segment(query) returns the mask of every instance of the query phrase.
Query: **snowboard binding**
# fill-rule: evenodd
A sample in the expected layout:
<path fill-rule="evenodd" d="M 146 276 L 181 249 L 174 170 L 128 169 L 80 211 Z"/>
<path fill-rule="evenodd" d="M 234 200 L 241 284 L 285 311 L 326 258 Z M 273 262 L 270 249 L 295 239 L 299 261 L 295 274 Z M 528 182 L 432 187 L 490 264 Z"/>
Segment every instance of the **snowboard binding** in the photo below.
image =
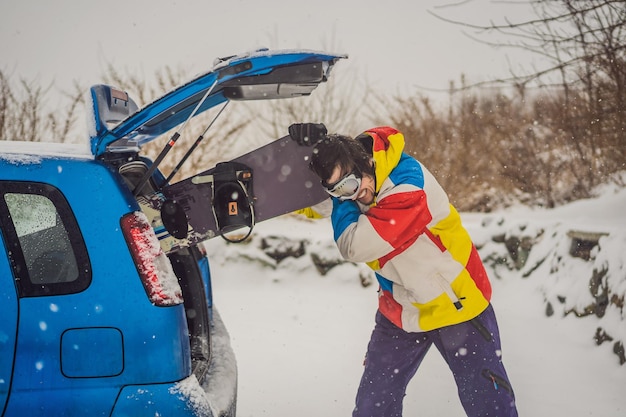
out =
<path fill-rule="evenodd" d="M 230 161 L 217 164 L 211 175 L 194 177 L 192 181 L 196 184 L 210 182 L 212 187 L 212 200 L 211 204 L 213 213 L 219 233 L 227 242 L 236 243 L 244 241 L 251 233 L 255 223 L 255 216 L 253 204 L 251 197 L 252 179 L 252 170 L 244 164 Z M 228 238 L 225 234 L 245 227 L 249 230 L 244 236 L 234 239 Z"/>

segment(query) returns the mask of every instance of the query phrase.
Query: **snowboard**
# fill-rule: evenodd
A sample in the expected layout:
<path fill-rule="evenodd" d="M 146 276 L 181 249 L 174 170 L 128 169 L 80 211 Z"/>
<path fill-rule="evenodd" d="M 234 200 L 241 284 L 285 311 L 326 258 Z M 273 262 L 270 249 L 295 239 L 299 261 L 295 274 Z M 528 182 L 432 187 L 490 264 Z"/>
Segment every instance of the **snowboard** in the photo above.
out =
<path fill-rule="evenodd" d="M 214 167 L 177 183 L 165 187 L 158 193 L 140 199 L 140 205 L 152 220 L 154 229 L 161 242 L 162 248 L 167 252 L 183 246 L 187 246 L 241 229 L 248 230 L 233 241 L 244 240 L 256 223 L 320 203 L 328 197 L 319 179 L 308 167 L 314 147 L 300 145 L 288 135 L 229 161 L 220 163 Z"/>

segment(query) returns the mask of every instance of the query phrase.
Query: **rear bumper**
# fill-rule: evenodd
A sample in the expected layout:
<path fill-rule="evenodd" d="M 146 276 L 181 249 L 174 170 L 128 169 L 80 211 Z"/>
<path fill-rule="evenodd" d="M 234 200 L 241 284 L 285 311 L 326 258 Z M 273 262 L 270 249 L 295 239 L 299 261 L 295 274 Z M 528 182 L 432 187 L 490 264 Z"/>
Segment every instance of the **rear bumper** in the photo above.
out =
<path fill-rule="evenodd" d="M 235 356 L 230 344 L 230 337 L 217 311 L 213 311 L 211 331 L 211 363 L 202 384 L 198 380 L 193 374 L 178 382 L 169 384 L 135 385 L 126 387 L 121 391 L 110 417 L 152 417 L 156 415 L 178 417 L 235 417 L 237 393 L 237 368 Z"/>
<path fill-rule="evenodd" d="M 161 416 L 190 417 L 216 417 L 213 413 L 207 399 L 196 378 L 192 376 L 173 384 L 159 384 L 127 386 L 121 391 L 110 417 L 148 417 Z"/>

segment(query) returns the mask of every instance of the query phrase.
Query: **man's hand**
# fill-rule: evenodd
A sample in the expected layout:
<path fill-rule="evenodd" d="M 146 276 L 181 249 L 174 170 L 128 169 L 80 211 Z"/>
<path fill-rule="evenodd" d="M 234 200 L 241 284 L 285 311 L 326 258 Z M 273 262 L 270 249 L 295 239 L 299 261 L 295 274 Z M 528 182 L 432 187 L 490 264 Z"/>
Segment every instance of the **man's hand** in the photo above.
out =
<path fill-rule="evenodd" d="M 327 135 L 327 130 L 324 124 L 320 123 L 296 123 L 289 126 L 288 130 L 291 137 L 294 140 L 299 144 L 303 146 L 313 146 Z"/>

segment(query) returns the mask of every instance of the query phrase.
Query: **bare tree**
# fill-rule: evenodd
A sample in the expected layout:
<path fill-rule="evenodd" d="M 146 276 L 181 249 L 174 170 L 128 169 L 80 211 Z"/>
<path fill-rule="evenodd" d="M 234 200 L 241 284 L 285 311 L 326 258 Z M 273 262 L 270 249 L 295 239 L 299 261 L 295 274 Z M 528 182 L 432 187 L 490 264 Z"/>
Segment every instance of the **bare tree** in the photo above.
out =
<path fill-rule="evenodd" d="M 8 76 L 0 70 L 0 140 L 42 141 L 61 142 L 75 142 L 81 138 L 74 130 L 78 114 L 78 108 L 84 101 L 82 89 L 76 84 L 73 92 L 64 94 L 65 99 L 69 101 L 69 106 L 62 111 L 55 108 L 48 108 L 46 104 L 51 86 L 45 88 L 32 81 L 20 79 L 17 87 L 13 85 Z"/>
<path fill-rule="evenodd" d="M 465 86 L 470 88 L 492 84 L 507 84 L 516 87 L 524 101 L 528 98 L 526 91 L 531 84 L 541 87 L 540 99 L 550 101 L 553 107 L 558 103 L 560 110 L 559 116 L 552 112 L 551 129 L 554 136 L 565 140 L 554 140 L 561 147 L 560 151 L 572 156 L 566 165 L 559 164 L 558 169 L 566 170 L 577 182 L 577 194 L 581 197 L 588 196 L 593 186 L 607 179 L 613 173 L 626 167 L 626 95 L 626 2 L 622 0 L 531 0 L 526 3 L 531 6 L 535 16 L 529 20 L 515 22 L 504 17 L 503 22 L 479 25 L 449 20 L 437 15 L 441 19 L 473 30 L 472 38 L 487 44 L 500 47 L 519 48 L 541 56 L 546 65 L 540 69 L 531 69 L 521 74 L 515 74 L 509 78 Z M 548 86 L 555 96 L 549 100 L 546 95 Z M 487 41 L 491 37 L 497 37 L 497 41 Z"/>

